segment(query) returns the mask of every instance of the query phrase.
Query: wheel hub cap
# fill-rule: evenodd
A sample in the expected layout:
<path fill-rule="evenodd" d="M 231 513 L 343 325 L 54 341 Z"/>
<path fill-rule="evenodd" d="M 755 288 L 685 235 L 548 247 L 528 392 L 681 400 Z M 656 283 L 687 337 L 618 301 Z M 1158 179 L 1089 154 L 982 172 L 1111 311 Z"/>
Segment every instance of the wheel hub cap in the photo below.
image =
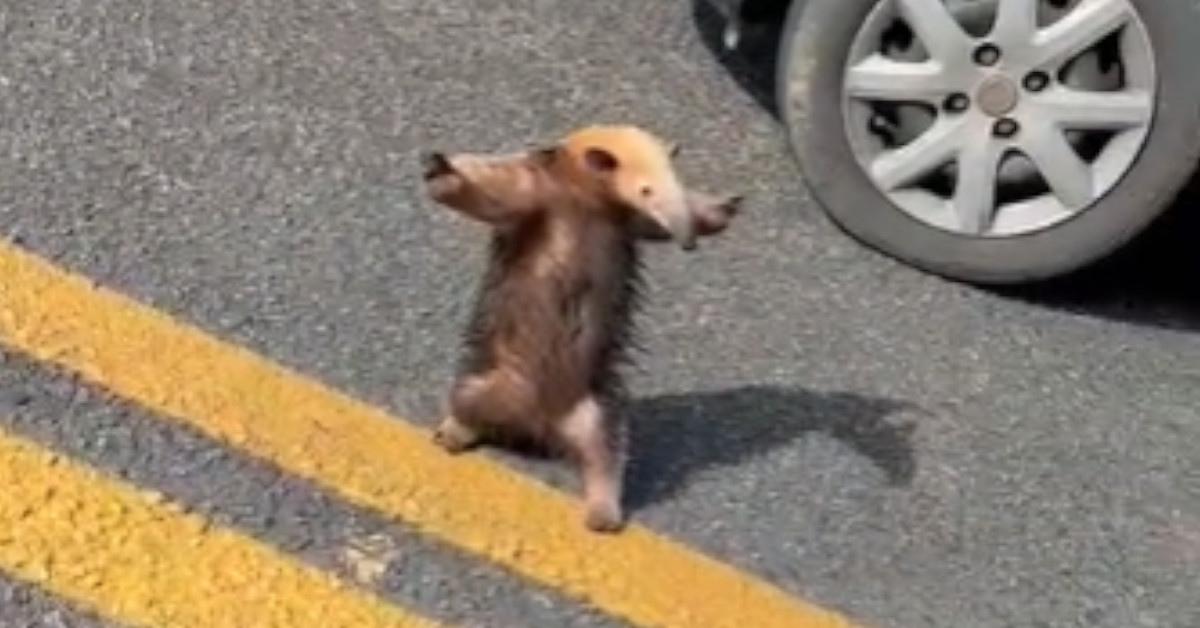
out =
<path fill-rule="evenodd" d="M 976 101 L 981 110 L 990 116 L 997 117 L 1005 116 L 1015 108 L 1020 98 L 1020 92 L 1018 86 L 1011 80 L 1003 76 L 995 75 L 987 78 L 979 86 L 976 91 Z"/>

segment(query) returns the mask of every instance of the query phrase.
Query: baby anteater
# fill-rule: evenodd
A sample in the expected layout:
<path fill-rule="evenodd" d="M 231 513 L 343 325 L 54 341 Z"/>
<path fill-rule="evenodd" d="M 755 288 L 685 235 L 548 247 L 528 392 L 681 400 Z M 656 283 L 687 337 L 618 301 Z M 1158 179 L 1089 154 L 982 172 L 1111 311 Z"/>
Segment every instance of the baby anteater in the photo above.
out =
<path fill-rule="evenodd" d="M 695 248 L 697 238 L 722 232 L 739 209 L 740 197 L 716 197 L 683 188 L 672 163 L 676 148 L 637 126 L 598 126 L 579 129 L 554 145 L 505 156 L 426 154 L 424 180 L 432 200 L 493 228 L 490 259 L 465 336 L 465 356 L 433 440 L 453 454 L 481 445 L 537 444 L 548 452 L 569 457 L 578 466 L 583 486 L 586 526 L 596 532 L 614 532 L 623 528 L 622 493 L 627 430 L 617 408 L 625 393 L 618 368 L 630 359 L 633 317 L 642 285 L 638 241 L 676 241 L 685 251 Z"/>

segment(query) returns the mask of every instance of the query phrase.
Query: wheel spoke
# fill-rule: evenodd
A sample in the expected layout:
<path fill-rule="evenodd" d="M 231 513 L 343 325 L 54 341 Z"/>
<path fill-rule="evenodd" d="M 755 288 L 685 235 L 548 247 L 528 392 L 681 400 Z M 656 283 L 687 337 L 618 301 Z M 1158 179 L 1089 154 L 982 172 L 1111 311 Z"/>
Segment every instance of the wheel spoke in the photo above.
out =
<path fill-rule="evenodd" d="M 1143 126 L 1151 121 L 1153 110 L 1153 98 L 1147 90 L 1128 90 L 1120 92 L 1097 92 L 1060 88 L 1041 95 L 1030 103 L 1036 107 L 1034 115 L 1043 116 L 1065 130 L 1120 130 Z"/>
<path fill-rule="evenodd" d="M 941 61 L 945 64 L 955 63 L 965 55 L 970 46 L 970 38 L 950 12 L 943 0 L 898 0 L 899 10 L 905 20 L 928 51 L 931 58 Z"/>
<path fill-rule="evenodd" d="M 891 191 L 909 184 L 948 162 L 956 156 L 961 149 L 962 137 L 965 127 L 961 121 L 949 122 L 940 120 L 922 134 L 901 148 L 886 152 L 874 160 L 870 169 L 873 180 L 884 190 Z"/>
<path fill-rule="evenodd" d="M 1019 49 L 1028 45 L 1033 40 L 1037 30 L 1038 11 L 1040 0 L 1002 0 L 997 3 L 997 9 L 996 20 L 991 35 L 991 39 L 1006 49 Z"/>
<path fill-rule="evenodd" d="M 1070 210 L 1080 209 L 1092 202 L 1094 181 L 1091 166 L 1081 158 L 1067 141 L 1064 132 L 1047 122 L 1022 130 L 1022 138 L 1018 145 L 1020 149 L 1036 166 L 1057 198 Z"/>
<path fill-rule="evenodd" d="M 846 77 L 846 89 L 849 95 L 863 99 L 902 102 L 938 102 L 953 90 L 940 64 L 934 61 L 920 62 L 898 62 L 875 53 L 852 67 Z"/>
<path fill-rule="evenodd" d="M 990 230 L 995 216 L 995 201 L 999 167 L 1003 149 L 999 143 L 993 140 L 986 129 L 978 129 L 973 140 L 963 147 L 957 158 L 957 169 L 958 177 L 952 202 L 961 229 L 971 234 L 982 235 Z"/>
<path fill-rule="evenodd" d="M 1036 52 L 1036 62 L 1044 67 L 1061 65 L 1092 46 L 1128 22 L 1132 17 L 1126 0 L 1082 0 L 1071 12 L 1038 33 L 1033 42 Z"/>

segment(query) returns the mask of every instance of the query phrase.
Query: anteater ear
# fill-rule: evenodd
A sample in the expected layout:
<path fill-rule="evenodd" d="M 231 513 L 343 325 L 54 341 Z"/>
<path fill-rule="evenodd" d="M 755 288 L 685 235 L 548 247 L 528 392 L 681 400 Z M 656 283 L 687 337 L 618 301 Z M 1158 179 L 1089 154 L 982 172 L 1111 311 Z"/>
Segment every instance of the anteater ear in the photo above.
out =
<path fill-rule="evenodd" d="M 616 170 L 619 164 L 617 158 L 610 152 L 602 148 L 594 147 L 589 147 L 584 153 L 583 158 L 585 163 L 589 168 L 598 172 L 607 174 Z"/>
<path fill-rule="evenodd" d="M 677 158 L 680 153 L 682 148 L 680 144 L 674 143 L 670 145 L 668 150 L 670 158 L 673 159 Z"/>

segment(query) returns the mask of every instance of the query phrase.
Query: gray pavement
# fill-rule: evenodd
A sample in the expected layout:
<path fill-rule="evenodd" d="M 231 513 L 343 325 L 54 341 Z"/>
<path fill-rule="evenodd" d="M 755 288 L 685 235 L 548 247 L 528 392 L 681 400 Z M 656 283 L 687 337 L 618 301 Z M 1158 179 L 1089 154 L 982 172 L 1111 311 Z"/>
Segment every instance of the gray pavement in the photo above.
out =
<path fill-rule="evenodd" d="M 0 573 L 0 626 L 7 628 L 129 628 L 103 619 L 90 612 L 65 604 L 32 585 L 5 577 Z"/>
<path fill-rule="evenodd" d="M 1188 326 L 1188 304 L 1063 307 L 1006 298 L 927 277 L 869 253 L 829 226 L 805 194 L 776 122 L 706 49 L 687 0 L 646 4 L 566 2 L 180 0 L 175 2 L 41 0 L 3 3 L 0 22 L 0 231 L 48 258 L 412 420 L 430 424 L 452 368 L 456 337 L 482 250 L 478 231 L 419 199 L 415 153 L 429 147 L 488 151 L 555 137 L 578 123 L 620 120 L 646 124 L 684 143 L 686 175 L 713 190 L 745 192 L 749 210 L 728 235 L 688 257 L 665 248 L 654 253 L 644 372 L 633 384 L 641 398 L 633 486 L 636 520 L 874 628 L 1200 627 L 1200 337 Z M 64 378 L 5 354 L 0 381 L 4 425 L 181 498 L 321 564 L 364 535 L 377 547 L 401 545 L 428 559 L 377 584 L 388 596 L 464 626 L 616 626 L 408 534 L 174 428 L 165 428 L 94 392 L 82 394 Z M 22 594 L 0 614 L 0 625 L 16 625 L 37 604 Z M 570 480 L 560 469 L 503 458 L 558 485 Z"/>

